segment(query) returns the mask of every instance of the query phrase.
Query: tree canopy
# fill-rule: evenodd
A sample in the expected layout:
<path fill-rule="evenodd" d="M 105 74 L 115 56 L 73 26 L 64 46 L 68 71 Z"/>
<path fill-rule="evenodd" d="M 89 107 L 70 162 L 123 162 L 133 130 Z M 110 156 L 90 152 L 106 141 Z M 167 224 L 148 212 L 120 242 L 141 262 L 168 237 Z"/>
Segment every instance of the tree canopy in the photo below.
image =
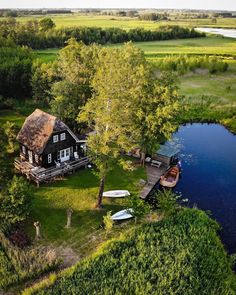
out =
<path fill-rule="evenodd" d="M 87 102 L 79 115 L 79 122 L 85 122 L 94 132 L 89 135 L 87 144 L 89 148 L 90 157 L 97 167 L 100 173 L 101 181 L 98 205 L 100 208 L 105 176 L 112 169 L 115 162 L 119 162 L 126 168 L 131 168 L 121 155 L 121 151 L 127 152 L 136 146 L 140 147 L 145 151 L 151 152 L 157 147 L 159 138 L 168 137 L 175 129 L 174 117 L 179 107 L 178 101 L 177 88 L 173 77 L 168 74 L 164 75 L 157 79 L 154 75 L 152 69 L 146 60 L 143 52 L 131 43 L 127 43 L 121 49 L 108 48 L 104 48 L 99 51 L 97 62 L 97 68 L 92 81 L 92 86 L 93 92 L 92 96 Z"/>

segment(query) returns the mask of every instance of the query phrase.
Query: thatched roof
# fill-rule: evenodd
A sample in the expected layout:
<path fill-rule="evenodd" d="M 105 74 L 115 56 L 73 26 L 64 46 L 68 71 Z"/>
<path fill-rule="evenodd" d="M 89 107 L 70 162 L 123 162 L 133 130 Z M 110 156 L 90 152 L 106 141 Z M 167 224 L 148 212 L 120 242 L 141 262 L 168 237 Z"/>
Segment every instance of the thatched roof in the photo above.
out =
<path fill-rule="evenodd" d="M 36 109 L 31 115 L 27 117 L 17 137 L 18 141 L 25 146 L 30 150 L 38 154 L 42 153 L 49 139 L 54 132 L 58 132 L 67 130 L 75 139 L 77 141 L 78 141 L 77 137 L 73 134 L 69 127 L 60 120 L 54 116 L 40 110 Z"/>

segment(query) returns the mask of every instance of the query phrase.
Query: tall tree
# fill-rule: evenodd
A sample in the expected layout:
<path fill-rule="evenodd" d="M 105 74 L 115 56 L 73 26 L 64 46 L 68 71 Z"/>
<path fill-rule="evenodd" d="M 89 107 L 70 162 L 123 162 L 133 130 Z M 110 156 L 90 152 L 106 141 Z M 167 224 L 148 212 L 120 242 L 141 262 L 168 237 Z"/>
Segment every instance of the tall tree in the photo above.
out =
<path fill-rule="evenodd" d="M 164 76 L 156 80 L 150 66 L 146 61 L 143 52 L 128 42 L 122 49 L 102 49 L 99 53 L 97 70 L 94 76 L 92 84 L 94 92 L 92 98 L 89 99 L 79 116 L 79 122 L 83 121 L 87 123 L 89 127 L 95 131 L 89 137 L 87 142 L 91 159 L 96 165 L 99 171 L 100 179 L 100 185 L 98 197 L 97 207 L 101 208 L 105 179 L 106 175 L 114 166 L 118 162 L 126 168 L 130 168 L 121 156 L 121 151 L 128 151 L 138 145 L 145 151 L 147 150 L 152 151 L 158 144 L 158 140 L 160 136 L 167 136 L 174 130 L 172 125 L 173 117 L 178 108 L 178 98 L 174 82 L 170 77 Z"/>
<path fill-rule="evenodd" d="M 51 90 L 52 84 L 56 82 L 58 73 L 57 72 L 57 67 L 56 62 L 50 63 L 43 63 L 39 60 L 36 60 L 33 64 L 33 72 L 31 80 L 31 83 L 33 95 L 34 100 L 40 103 L 46 104 L 50 103 L 52 99 L 52 95 Z"/>
<path fill-rule="evenodd" d="M 1 225 L 5 225 L 8 226 L 24 220 L 28 216 L 30 208 L 32 195 L 28 184 L 23 178 L 14 176 L 12 180 L 9 184 L 6 190 L 0 194 L 0 215 Z"/>
<path fill-rule="evenodd" d="M 44 18 L 42 19 L 41 19 L 39 23 L 40 29 L 41 31 L 45 32 L 49 30 L 54 28 L 55 26 L 55 24 L 51 18 Z"/>
<path fill-rule="evenodd" d="M 97 55 L 100 47 L 96 45 L 88 46 L 85 45 L 81 42 L 79 43 L 73 38 L 68 41 L 68 45 L 60 51 L 58 59 L 58 81 L 55 82 L 52 87 L 52 92 L 54 99 L 51 103 L 52 111 L 62 119 L 71 125 L 73 125 L 78 114 L 82 106 L 84 106 L 87 101 L 87 99 L 91 97 L 91 81 L 95 72 Z"/>

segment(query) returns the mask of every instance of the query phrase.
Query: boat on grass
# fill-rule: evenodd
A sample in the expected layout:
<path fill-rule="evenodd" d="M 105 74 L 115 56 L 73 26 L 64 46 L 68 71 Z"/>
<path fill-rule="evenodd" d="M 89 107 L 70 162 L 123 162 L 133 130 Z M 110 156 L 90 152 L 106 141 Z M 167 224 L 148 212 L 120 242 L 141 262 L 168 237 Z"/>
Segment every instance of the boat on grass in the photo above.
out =
<path fill-rule="evenodd" d="M 177 165 L 170 168 L 170 169 L 166 171 L 164 175 L 161 176 L 160 183 L 163 187 L 167 187 L 172 188 L 176 186 L 179 180 L 180 170 L 179 165 Z"/>
<path fill-rule="evenodd" d="M 111 216 L 112 220 L 117 221 L 129 219 L 135 217 L 132 215 L 133 209 L 131 208 L 127 209 L 125 209 L 120 211 L 116 213 Z"/>
<path fill-rule="evenodd" d="M 103 193 L 103 197 L 116 198 L 120 198 L 130 196 L 130 194 L 128 190 L 110 190 L 112 191 L 107 191 Z"/>

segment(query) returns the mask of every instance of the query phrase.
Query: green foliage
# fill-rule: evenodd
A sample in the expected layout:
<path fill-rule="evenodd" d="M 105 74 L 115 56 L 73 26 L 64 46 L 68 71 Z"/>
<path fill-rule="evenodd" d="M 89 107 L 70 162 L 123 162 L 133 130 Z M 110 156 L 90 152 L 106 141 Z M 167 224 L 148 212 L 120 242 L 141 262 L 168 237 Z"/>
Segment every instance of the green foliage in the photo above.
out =
<path fill-rule="evenodd" d="M 145 41 L 162 40 L 184 38 L 192 38 L 204 36 L 206 35 L 189 28 L 176 26 L 177 25 L 172 26 L 168 25 L 157 27 L 152 30 L 146 30 L 143 28 L 136 28 L 134 27 L 127 31 L 123 29 L 112 26 L 108 28 L 82 26 L 66 27 L 55 29 L 54 22 L 49 18 L 45 18 L 39 21 L 37 20 L 30 20 L 25 23 L 21 23 L 12 18 L 10 19 L 0 21 L 0 35 L 6 38 L 12 38 L 16 44 L 29 46 L 35 49 L 46 48 L 63 47 L 66 41 L 71 38 L 75 38 L 82 41 L 86 44 L 91 44 L 96 43 L 100 44 L 113 43 L 121 43 L 131 41 L 137 42 L 140 41 Z"/>
<path fill-rule="evenodd" d="M 32 58 L 33 58 L 31 50 L 25 47 L 16 46 L 13 44 L 9 44 L 9 42 L 5 42 L 7 43 L 0 46 L 0 95 L 7 97 L 22 97 L 31 93 L 30 81 L 31 77 Z"/>
<path fill-rule="evenodd" d="M 70 39 L 67 46 L 60 51 L 59 54 L 57 66 L 58 68 L 57 73 L 57 81 L 52 86 L 52 94 L 54 98 L 51 102 L 52 111 L 62 119 L 72 126 L 75 126 L 75 120 L 82 107 L 91 96 L 91 81 L 95 72 L 96 58 L 99 47 L 96 45 L 87 46 L 82 43 L 77 43 L 74 39 Z"/>
<path fill-rule="evenodd" d="M 51 18 L 44 18 L 40 20 L 39 23 L 39 27 L 41 31 L 45 32 L 54 28 L 55 26 L 55 24 Z"/>
<path fill-rule="evenodd" d="M 17 131 L 16 126 L 14 122 L 10 122 L 8 121 L 3 125 L 3 129 L 7 139 L 6 149 L 7 153 L 14 153 L 17 149 L 18 146 L 16 142 Z"/>
<path fill-rule="evenodd" d="M 53 81 L 54 83 L 56 79 L 56 74 L 57 72 L 53 63 L 42 63 L 41 61 L 37 60 L 33 62 L 32 72 L 33 72 L 31 80 L 31 84 L 32 88 L 33 98 L 36 102 L 48 105 L 52 99 L 51 89 L 52 85 Z"/>
<path fill-rule="evenodd" d="M 156 198 L 158 205 L 158 209 L 160 212 L 166 216 L 168 216 L 176 212 L 176 210 L 178 207 L 177 201 L 179 198 L 172 190 L 168 189 L 164 189 L 163 191 L 158 191 L 157 195 L 156 193 Z"/>
<path fill-rule="evenodd" d="M 21 177 L 14 176 L 12 180 L 9 184 L 7 188 L 0 196 L 0 215 L 1 225 L 12 225 L 25 220 L 29 214 L 32 196 L 32 193 L 27 182 Z"/>
<path fill-rule="evenodd" d="M 169 56 L 162 59 L 158 59 L 160 60 L 154 63 L 157 69 L 162 70 L 175 71 L 179 73 L 180 74 L 184 74 L 190 71 L 193 71 L 197 69 L 208 69 L 211 74 L 218 72 L 224 72 L 227 70 L 228 66 L 227 62 L 226 62 L 219 58 L 215 56 L 190 56 L 183 55 L 179 56 Z"/>
<path fill-rule="evenodd" d="M 157 147 L 159 139 L 168 138 L 176 127 L 175 116 L 179 108 L 177 89 L 173 75 L 165 73 L 157 80 L 145 58 L 143 52 L 131 43 L 128 43 L 119 49 L 109 48 L 103 48 L 98 51 L 97 66 L 91 84 L 93 88 L 93 93 L 92 98 L 88 100 L 78 118 L 79 122 L 85 122 L 90 129 L 95 131 L 88 136 L 87 142 L 90 158 L 94 162 L 98 168 L 102 180 L 100 188 L 98 205 L 100 204 L 104 183 L 104 178 L 113 167 L 116 162 L 122 164 L 125 162 L 119 160 L 121 157 L 121 151 L 127 152 L 138 145 L 145 151 L 151 152 Z M 124 164 L 124 168 L 130 166 Z"/>
<path fill-rule="evenodd" d="M 134 194 L 130 196 L 128 200 L 128 207 L 131 208 L 132 208 L 132 214 L 135 218 L 135 219 L 144 217 L 145 215 L 149 213 L 151 209 L 149 205 L 143 200 L 139 197 L 141 196 L 135 195 Z"/>
<path fill-rule="evenodd" d="M 39 285 L 27 290 L 22 294 L 62 294 L 177 294 L 234 294 L 232 287 L 234 277 L 228 257 L 216 232 L 218 225 L 203 212 L 196 209 L 186 209 L 173 216 L 156 223 L 146 224 L 133 231 L 129 232 L 123 239 L 113 241 L 104 248 L 97 254 L 55 277 L 50 281 L 44 281 Z"/>
<path fill-rule="evenodd" d="M 113 226 L 114 222 L 111 217 L 112 213 L 111 215 L 112 212 L 110 211 L 109 210 L 105 216 L 103 216 L 103 221 L 106 233 L 108 234 L 111 230 Z"/>

